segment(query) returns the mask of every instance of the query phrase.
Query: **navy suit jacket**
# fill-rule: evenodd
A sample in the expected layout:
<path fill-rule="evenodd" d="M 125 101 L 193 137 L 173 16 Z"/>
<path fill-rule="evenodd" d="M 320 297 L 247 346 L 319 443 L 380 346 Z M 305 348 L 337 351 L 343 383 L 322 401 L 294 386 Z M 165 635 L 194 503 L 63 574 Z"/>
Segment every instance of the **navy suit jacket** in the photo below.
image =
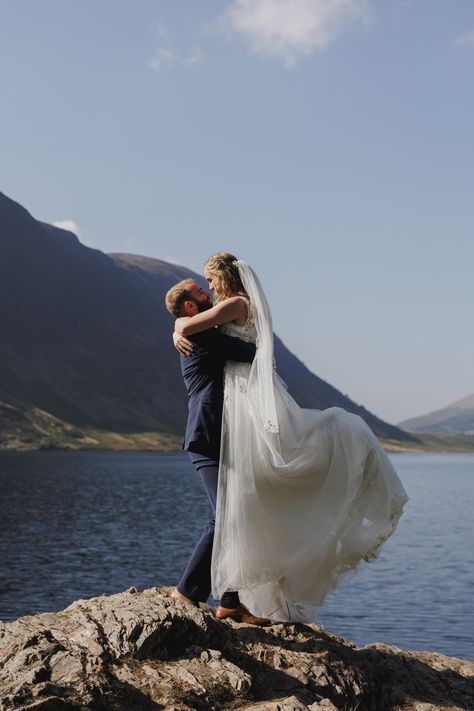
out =
<path fill-rule="evenodd" d="M 256 350 L 255 345 L 219 332 L 215 327 L 209 330 L 189 336 L 195 347 L 193 353 L 188 356 L 181 356 L 181 368 L 189 399 L 188 408 L 188 417 L 183 449 L 207 455 L 218 460 L 220 449 L 222 412 L 223 406 L 223 377 L 225 362 L 229 360 L 244 362 L 252 362 Z"/>

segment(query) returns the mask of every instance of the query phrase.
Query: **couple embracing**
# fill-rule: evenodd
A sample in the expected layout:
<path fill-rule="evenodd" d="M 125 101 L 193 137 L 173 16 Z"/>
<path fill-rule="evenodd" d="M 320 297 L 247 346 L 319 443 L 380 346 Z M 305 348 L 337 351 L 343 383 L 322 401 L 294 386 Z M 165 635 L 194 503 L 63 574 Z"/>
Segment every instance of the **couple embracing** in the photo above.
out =
<path fill-rule="evenodd" d="M 176 318 L 173 340 L 181 356 L 181 367 L 189 398 L 189 413 L 184 444 L 209 496 L 213 515 L 198 542 L 172 596 L 192 604 L 206 601 L 210 593 L 221 602 L 215 616 L 263 626 L 272 621 L 314 622 L 327 593 L 362 560 L 374 560 L 394 530 L 408 498 L 396 472 L 377 439 L 363 419 L 336 406 L 322 411 L 300 408 L 288 392 L 275 367 L 271 313 L 258 278 L 247 263 L 224 251 L 209 258 L 203 272 L 215 297 L 214 306 L 208 293 L 190 279 L 175 285 L 166 295 L 166 307 Z"/>

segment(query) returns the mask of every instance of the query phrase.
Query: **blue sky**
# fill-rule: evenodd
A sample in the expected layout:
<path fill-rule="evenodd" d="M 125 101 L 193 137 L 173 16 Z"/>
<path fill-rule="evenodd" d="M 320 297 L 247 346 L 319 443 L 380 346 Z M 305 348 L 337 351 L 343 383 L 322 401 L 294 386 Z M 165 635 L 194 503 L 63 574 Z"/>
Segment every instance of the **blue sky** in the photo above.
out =
<path fill-rule="evenodd" d="M 208 255 L 219 250 L 229 250 L 253 264 L 268 292 L 277 332 L 310 369 L 391 423 L 441 407 L 473 392 L 474 214 L 474 4 L 469 0 L 227 0 L 220 1 L 125 0 L 0 0 L 0 189 L 43 220 L 71 224 L 82 241 L 106 252 L 131 252 L 174 261 L 198 270 Z"/>

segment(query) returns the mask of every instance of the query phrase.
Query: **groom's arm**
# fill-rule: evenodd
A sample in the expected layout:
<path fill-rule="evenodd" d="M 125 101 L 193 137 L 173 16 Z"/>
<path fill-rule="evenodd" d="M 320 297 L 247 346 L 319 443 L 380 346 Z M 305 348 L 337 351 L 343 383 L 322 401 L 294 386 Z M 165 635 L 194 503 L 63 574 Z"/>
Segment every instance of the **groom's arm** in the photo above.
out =
<path fill-rule="evenodd" d="M 212 345 L 212 349 L 218 351 L 224 360 L 230 360 L 244 362 L 252 362 L 256 352 L 256 346 L 252 343 L 244 341 L 236 337 L 230 336 L 216 331 L 214 335 L 215 340 L 215 344 Z"/>
<path fill-rule="evenodd" d="M 190 341 L 194 347 L 191 353 L 183 354 L 181 356 L 194 356 L 200 358 L 205 358 L 209 357 L 214 361 L 217 359 L 221 361 L 231 360 L 243 362 L 252 362 L 256 352 L 256 348 L 253 343 L 247 342 L 235 337 L 224 334 L 215 329 L 210 330 L 189 336 Z"/>

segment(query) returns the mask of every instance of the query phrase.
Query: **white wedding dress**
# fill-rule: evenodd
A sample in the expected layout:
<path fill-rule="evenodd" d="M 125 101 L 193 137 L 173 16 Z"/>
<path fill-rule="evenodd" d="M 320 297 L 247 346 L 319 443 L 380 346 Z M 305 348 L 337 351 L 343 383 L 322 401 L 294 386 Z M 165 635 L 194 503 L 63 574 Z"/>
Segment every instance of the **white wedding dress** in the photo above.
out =
<path fill-rule="evenodd" d="M 249 318 L 245 326 L 226 324 L 221 330 L 257 344 L 257 353 L 253 365 L 229 362 L 225 370 L 224 406 L 215 534 L 212 561 L 212 594 L 218 600 L 226 590 L 238 590 L 241 601 L 254 613 L 279 621 L 314 622 L 327 593 L 336 586 L 347 572 L 354 570 L 361 560 L 371 561 L 377 557 L 383 544 L 393 533 L 408 497 L 389 459 L 375 436 L 363 419 L 336 406 L 323 411 L 301 408 L 290 396 L 273 363 L 273 337 L 270 312 L 257 277 L 246 263 L 238 261 L 239 270 L 251 304 Z"/>

